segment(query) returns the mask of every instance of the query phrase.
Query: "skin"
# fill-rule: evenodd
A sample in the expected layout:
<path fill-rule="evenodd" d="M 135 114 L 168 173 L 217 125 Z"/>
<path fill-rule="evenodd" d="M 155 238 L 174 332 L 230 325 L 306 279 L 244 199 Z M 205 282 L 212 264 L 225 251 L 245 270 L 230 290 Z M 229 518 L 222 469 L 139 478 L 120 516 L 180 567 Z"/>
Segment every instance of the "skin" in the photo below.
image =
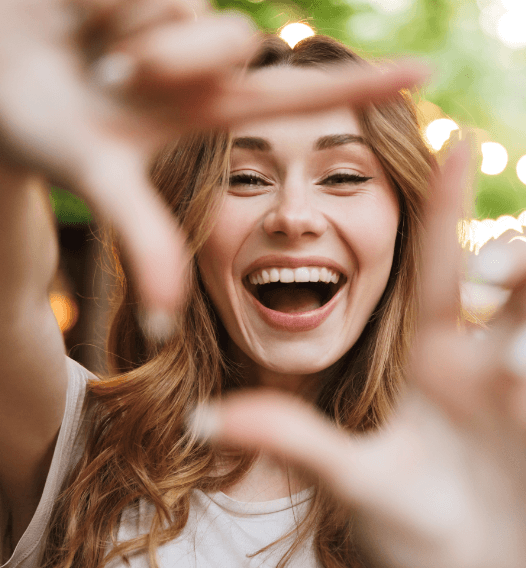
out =
<path fill-rule="evenodd" d="M 356 114 L 347 108 L 338 108 L 306 116 L 282 118 L 249 124 L 233 131 L 234 139 L 241 140 L 238 147 L 234 144 L 231 161 L 231 181 L 215 226 L 200 255 L 199 266 L 208 292 L 232 341 L 232 357 L 245 366 L 248 382 L 302 393 L 307 398 L 322 371 L 340 359 L 356 341 L 384 291 L 391 269 L 399 216 L 399 207 L 397 197 L 379 162 L 368 145 L 360 139 L 343 140 L 340 135 L 363 136 Z M 296 258 L 321 257 L 338 264 L 345 276 L 336 306 L 325 321 L 309 331 L 292 331 L 275 328 L 264 320 L 255 308 L 243 280 L 254 261 L 269 254 Z M 321 137 L 338 136 L 325 149 L 317 149 L 316 144 Z M 351 181 L 329 177 L 335 174 L 361 175 L 365 180 Z M 255 146 L 254 139 L 262 139 L 269 144 L 264 150 Z M 241 174 L 253 176 L 249 181 L 235 178 Z M 271 81 L 273 70 L 264 70 L 266 74 Z"/>

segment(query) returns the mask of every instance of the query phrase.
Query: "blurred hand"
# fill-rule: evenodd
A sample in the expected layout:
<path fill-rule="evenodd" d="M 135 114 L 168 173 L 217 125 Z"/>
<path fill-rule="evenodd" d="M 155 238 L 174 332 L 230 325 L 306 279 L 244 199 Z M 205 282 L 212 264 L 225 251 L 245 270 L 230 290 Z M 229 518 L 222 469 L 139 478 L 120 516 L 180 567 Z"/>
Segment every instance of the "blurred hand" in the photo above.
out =
<path fill-rule="evenodd" d="M 0 151 L 4 163 L 43 172 L 50 180 L 72 190 L 88 202 L 96 214 L 113 223 L 120 237 L 134 274 L 143 304 L 150 312 L 172 313 L 181 300 L 185 262 L 184 237 L 148 181 L 147 169 L 154 152 L 190 129 L 233 125 L 244 120 L 286 112 L 303 112 L 349 101 L 358 104 L 381 99 L 424 78 L 425 71 L 411 63 L 382 74 L 357 70 L 349 77 L 336 72 L 320 86 L 317 75 L 286 71 L 280 84 L 268 85 L 254 76 L 241 82 L 238 69 L 258 44 L 251 26 L 242 17 L 209 14 L 205 2 L 198 0 L 0 0 Z"/>
<path fill-rule="evenodd" d="M 358 542 L 373 566 L 406 568 L 521 568 L 526 565 L 526 246 L 518 240 L 507 249 L 507 255 L 481 254 L 475 268 L 482 280 L 497 282 L 511 290 L 511 298 L 486 332 L 479 334 L 460 329 L 457 322 L 461 258 L 455 230 L 460 211 L 468 161 L 466 148 L 460 148 L 451 156 L 434 184 L 428 210 L 421 314 L 409 371 L 409 384 L 395 415 L 388 425 L 376 433 L 354 437 L 341 431 L 301 400 L 271 391 L 240 392 L 211 407 L 200 433 L 209 435 L 214 441 L 269 453 L 319 475 L 336 496 L 348 503 L 349 513 L 357 518 Z"/>

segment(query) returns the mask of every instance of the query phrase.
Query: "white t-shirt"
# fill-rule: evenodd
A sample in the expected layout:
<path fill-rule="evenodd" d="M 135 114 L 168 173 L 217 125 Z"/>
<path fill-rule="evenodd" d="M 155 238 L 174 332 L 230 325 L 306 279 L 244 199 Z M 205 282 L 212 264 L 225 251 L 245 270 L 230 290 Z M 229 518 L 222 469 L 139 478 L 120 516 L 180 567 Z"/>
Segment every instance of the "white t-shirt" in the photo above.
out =
<path fill-rule="evenodd" d="M 246 503 L 237 501 L 220 492 L 207 494 L 198 490 L 192 493 L 189 519 L 183 531 L 178 538 L 158 548 L 160 568 L 268 568 L 275 567 L 292 542 L 291 538 L 252 558 L 247 557 L 289 532 L 305 514 L 311 497 L 311 490 L 306 490 L 292 496 L 271 501 Z M 42 555 L 49 521 L 53 505 L 64 481 L 83 451 L 87 424 L 86 383 L 93 375 L 79 364 L 68 358 L 69 382 L 65 413 L 50 469 L 39 505 L 32 520 L 8 561 L 1 568 L 38 568 Z M 119 527 L 118 540 L 124 541 L 147 531 L 153 506 L 145 501 L 141 501 L 138 510 L 125 510 Z M 321 564 L 316 560 L 312 538 L 294 555 L 289 568 L 320 568 Z M 130 557 L 131 568 L 145 568 L 149 566 L 146 553 Z M 0 536 L 6 533 L 7 520 L 0 496 Z M 124 568 L 125 564 L 119 559 L 113 559 L 108 568 Z M 2 543 L 4 539 L 0 537 L 0 558 Z"/>

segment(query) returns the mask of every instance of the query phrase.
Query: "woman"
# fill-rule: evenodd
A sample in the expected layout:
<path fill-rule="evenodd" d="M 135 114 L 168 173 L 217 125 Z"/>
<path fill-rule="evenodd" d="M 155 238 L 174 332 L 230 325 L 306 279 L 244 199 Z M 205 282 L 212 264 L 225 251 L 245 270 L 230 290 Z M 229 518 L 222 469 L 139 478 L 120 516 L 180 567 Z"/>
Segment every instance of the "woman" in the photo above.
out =
<path fill-rule="evenodd" d="M 197 488 L 208 493 L 222 490 L 241 501 L 270 501 L 288 496 L 287 478 L 265 461 L 250 468 L 248 459 L 226 461 L 219 472 L 215 466 L 221 454 L 194 440 L 184 427 L 183 416 L 189 408 L 223 392 L 250 385 L 271 386 L 295 392 L 316 404 L 341 425 L 360 432 L 378 426 L 387 415 L 401 380 L 401 371 L 414 317 L 417 251 L 423 198 L 434 160 L 420 137 L 411 104 L 402 95 L 387 107 L 356 114 L 345 108 L 307 117 L 272 120 L 234 129 L 231 145 L 225 135 L 196 135 L 162 156 L 153 168 L 153 178 L 187 232 L 195 261 L 190 279 L 188 303 L 181 317 L 180 331 L 161 351 L 144 344 L 133 310 L 137 296 L 120 273 L 124 295 L 112 327 L 110 349 L 118 378 L 91 386 L 98 405 L 91 420 L 94 428 L 68 495 L 60 502 L 52 522 L 56 532 L 48 543 L 49 564 L 56 565 L 53 555 L 54 542 L 65 544 L 70 559 L 88 557 L 87 565 L 96 565 L 101 552 L 94 543 L 106 541 L 118 525 L 120 512 L 144 496 L 159 507 L 150 537 L 150 554 L 165 541 L 165 560 L 182 566 L 187 549 L 176 540 L 196 505 L 192 496 Z M 323 493 L 319 493 L 307 523 L 300 526 L 296 549 L 318 529 L 315 552 L 305 562 L 315 566 L 315 554 L 323 564 L 346 566 L 355 561 L 348 517 L 342 521 Z M 272 83 L 279 78 L 283 66 L 319 66 L 360 60 L 337 43 L 319 36 L 291 50 L 280 40 L 269 41 L 250 67 Z M 235 565 L 262 546 L 243 548 L 241 542 L 231 556 L 218 560 L 219 565 Z M 147 539 L 129 542 L 136 532 L 121 525 L 122 552 L 131 552 Z M 202 545 L 197 557 L 210 565 L 220 552 Z M 318 283 L 289 284 L 292 269 L 299 280 L 319 279 Z M 164 534 L 160 529 L 171 514 L 176 522 Z M 228 179 L 229 187 L 222 203 L 221 186 Z M 294 492 L 309 488 L 294 480 Z M 403 155 L 412 157 L 405 170 Z M 273 542 L 262 538 L 263 548 Z"/>
<path fill-rule="evenodd" d="M 120 553 L 129 553 L 132 563 L 145 566 L 147 549 L 152 565 L 159 544 L 160 566 L 192 562 L 191 550 L 205 564 L 234 565 L 219 555 L 233 552 L 238 561 L 277 540 L 266 535 L 236 549 L 208 548 L 190 531 L 195 514 L 229 502 L 227 496 L 242 501 L 272 501 L 300 491 L 300 500 L 309 498 L 313 481 L 293 474 L 289 488 L 285 469 L 263 460 L 254 462 L 253 457 L 211 448 L 183 424 L 184 414 L 195 404 L 251 384 L 279 386 L 313 402 L 342 428 L 367 431 L 381 423 L 388 413 L 399 384 L 414 320 L 414 295 L 423 199 L 433 160 L 422 141 L 409 102 L 401 96 L 384 107 L 355 113 L 346 108 L 305 118 L 246 125 L 232 132 L 233 141 L 223 134 L 193 135 L 159 158 L 152 176 L 187 231 L 194 259 L 178 333 L 161 348 L 144 340 L 131 307 L 137 303 L 137 288 L 120 271 L 123 299 L 111 330 L 110 349 L 118 378 L 104 382 L 92 381 L 84 398 L 87 373 L 68 361 L 69 390 L 65 418 L 52 459 L 47 455 L 48 478 L 41 503 L 57 496 L 63 480 L 66 490 L 55 504 L 42 562 L 50 566 L 96 566 L 104 560 L 118 566 Z M 299 527 L 278 527 L 292 529 L 292 549 L 279 552 L 277 560 L 345 567 L 359 562 L 354 550 L 349 512 L 338 507 L 322 487 L 299 512 Z M 321 38 L 305 42 L 291 58 L 284 45 L 272 43 L 252 64 L 262 81 L 277 81 L 290 71 L 286 66 L 321 66 L 317 78 L 324 79 L 331 64 L 357 58 L 332 41 Z M 50 508 L 39 507 L 8 567 L 32 552 L 28 541 L 48 523 Z M 314 545 L 302 559 L 300 546 L 314 537 Z M 7 519 L 5 535 L 14 535 L 19 528 Z M 289 289 L 291 269 L 302 284 Z M 229 183 L 224 202 L 219 190 Z M 307 274 L 317 284 L 304 284 Z"/>
<path fill-rule="evenodd" d="M 67 496 L 58 504 L 52 523 L 57 533 L 48 542 L 49 566 L 58 564 L 53 558 L 54 541 L 64 543 L 70 559 L 87 557 L 91 566 L 100 561 L 97 543 L 106 541 L 117 526 L 123 508 L 137 504 L 141 517 L 148 513 L 136 502 L 143 496 L 158 507 L 150 537 L 150 554 L 164 542 L 165 562 L 183 566 L 188 550 L 176 540 L 196 509 L 215 507 L 201 493 L 197 504 L 192 496 L 197 488 L 207 493 L 222 491 L 239 501 L 271 501 L 289 496 L 288 478 L 278 468 L 266 462 L 224 457 L 218 470 L 221 454 L 194 439 L 184 426 L 183 416 L 194 405 L 242 386 L 270 386 L 291 391 L 315 404 L 344 428 L 362 431 L 378 426 L 388 414 L 402 378 L 401 371 L 414 318 L 417 253 L 423 198 L 434 159 L 421 138 L 410 101 L 401 95 L 387 106 L 357 114 L 345 107 L 314 115 L 252 123 L 233 131 L 231 143 L 223 134 L 195 135 L 162 156 L 153 168 L 153 179 L 188 233 L 194 258 L 187 304 L 182 314 L 179 333 L 160 350 L 145 344 L 133 311 L 137 296 L 121 271 L 121 284 L 124 294 L 112 326 L 110 347 L 116 379 L 91 384 L 97 410 L 90 420 L 94 428 Z M 317 532 L 314 549 L 299 565 L 347 565 L 355 561 L 349 518 L 340 515 L 325 493 L 319 492 L 306 522 L 301 525 L 291 553 Z M 275 82 L 289 66 L 323 66 L 362 61 L 335 41 L 318 36 L 297 46 L 293 52 L 279 39 L 269 40 L 250 66 L 261 77 Z M 222 559 L 220 550 L 197 545 L 197 557 L 202 564 L 241 565 L 245 557 L 273 542 L 260 536 L 260 546 L 245 546 L 232 537 L 230 554 Z M 149 542 L 121 524 L 122 553 Z M 294 494 L 309 487 L 300 480 L 291 480 Z M 166 532 L 159 529 L 172 513 L 175 521 Z M 227 179 L 228 187 L 223 199 L 221 188 Z M 215 538 L 211 527 L 205 540 Z"/>

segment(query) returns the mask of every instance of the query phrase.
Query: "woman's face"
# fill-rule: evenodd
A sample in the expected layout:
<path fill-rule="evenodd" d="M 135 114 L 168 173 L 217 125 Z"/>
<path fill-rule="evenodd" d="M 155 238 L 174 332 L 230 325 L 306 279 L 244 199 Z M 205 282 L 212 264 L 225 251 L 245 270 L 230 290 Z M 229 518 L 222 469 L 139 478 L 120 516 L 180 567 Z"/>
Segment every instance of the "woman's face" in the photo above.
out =
<path fill-rule="evenodd" d="M 337 361 L 357 340 L 384 291 L 391 270 L 399 217 L 398 200 L 379 162 L 364 140 L 356 115 L 346 107 L 308 116 L 280 118 L 246 125 L 234 131 L 230 184 L 217 221 L 198 259 L 201 274 L 207 291 L 232 341 L 259 369 L 282 374 L 306 375 L 319 372 Z"/>

